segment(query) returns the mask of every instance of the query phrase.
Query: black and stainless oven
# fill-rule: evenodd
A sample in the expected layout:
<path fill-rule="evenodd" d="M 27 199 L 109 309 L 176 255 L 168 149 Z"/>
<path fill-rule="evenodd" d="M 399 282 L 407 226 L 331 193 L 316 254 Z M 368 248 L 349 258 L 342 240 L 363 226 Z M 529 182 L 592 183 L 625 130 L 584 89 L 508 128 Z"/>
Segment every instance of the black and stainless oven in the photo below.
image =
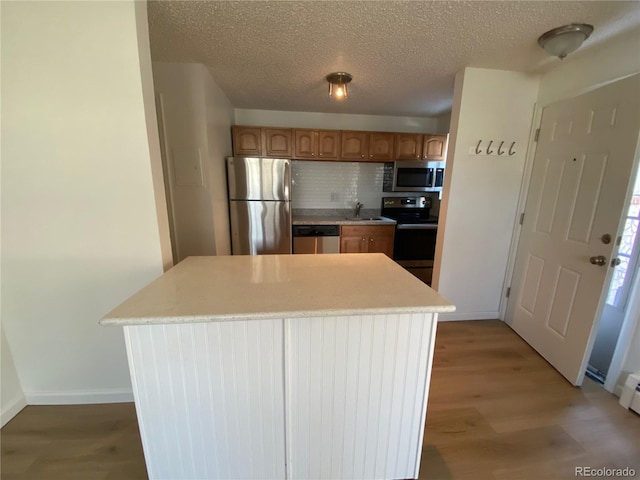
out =
<path fill-rule="evenodd" d="M 431 216 L 432 198 L 428 196 L 417 196 L 413 197 L 383 197 L 382 202 L 381 215 L 397 221 L 394 243 L 393 259 L 407 270 L 427 284 L 431 285 L 433 269 L 438 222 L 437 217 Z"/>

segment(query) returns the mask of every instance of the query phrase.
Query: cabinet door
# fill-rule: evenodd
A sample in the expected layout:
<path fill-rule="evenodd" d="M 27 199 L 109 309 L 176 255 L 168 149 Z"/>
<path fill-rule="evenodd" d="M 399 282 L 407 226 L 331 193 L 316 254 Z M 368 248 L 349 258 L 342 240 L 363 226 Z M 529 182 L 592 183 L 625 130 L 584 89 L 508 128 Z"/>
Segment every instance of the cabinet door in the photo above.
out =
<path fill-rule="evenodd" d="M 335 160 L 339 158 L 340 146 L 340 130 L 319 130 L 317 133 L 317 138 L 318 158 L 325 159 Z"/>
<path fill-rule="evenodd" d="M 365 159 L 368 153 L 368 132 L 360 131 L 341 131 L 341 147 L 340 158 L 344 160 L 361 160 Z"/>
<path fill-rule="evenodd" d="M 369 136 L 369 154 L 368 159 L 371 161 L 382 162 L 391 161 L 393 157 L 394 134 L 381 132 L 372 132 Z"/>
<path fill-rule="evenodd" d="M 367 235 L 367 228 L 354 225 L 343 225 L 340 229 L 340 253 L 366 253 L 368 245 L 367 243 L 369 239 Z"/>
<path fill-rule="evenodd" d="M 241 156 L 263 156 L 262 145 L 262 129 L 258 127 L 251 127 L 236 126 L 232 127 L 233 149 L 234 155 Z"/>
<path fill-rule="evenodd" d="M 274 129 L 266 128 L 264 130 L 265 152 L 265 156 L 281 158 L 291 158 L 292 154 L 292 129 Z"/>
<path fill-rule="evenodd" d="M 386 254 L 389 258 L 393 258 L 393 243 L 394 239 L 393 235 L 375 236 L 369 237 L 368 253 L 382 253 Z"/>
<path fill-rule="evenodd" d="M 446 156 L 448 140 L 448 135 L 426 135 L 425 133 L 423 144 L 423 158 L 429 160 L 446 161 Z"/>
<path fill-rule="evenodd" d="M 360 226 L 346 225 L 341 227 L 341 253 L 384 253 L 391 258 L 393 254 L 393 245 L 395 226 L 391 225 L 364 225 Z"/>
<path fill-rule="evenodd" d="M 315 130 L 307 129 L 295 129 L 295 152 L 294 157 L 301 159 L 316 159 L 317 141 L 317 133 Z"/>
<path fill-rule="evenodd" d="M 422 134 L 407 134 L 402 133 L 396 134 L 395 141 L 395 160 L 417 160 L 421 158 L 422 152 Z"/>
<path fill-rule="evenodd" d="M 340 239 L 340 253 L 367 253 L 368 244 L 367 243 L 369 238 L 361 235 L 345 235 L 342 233 Z M 345 228 L 343 227 L 343 233 Z"/>

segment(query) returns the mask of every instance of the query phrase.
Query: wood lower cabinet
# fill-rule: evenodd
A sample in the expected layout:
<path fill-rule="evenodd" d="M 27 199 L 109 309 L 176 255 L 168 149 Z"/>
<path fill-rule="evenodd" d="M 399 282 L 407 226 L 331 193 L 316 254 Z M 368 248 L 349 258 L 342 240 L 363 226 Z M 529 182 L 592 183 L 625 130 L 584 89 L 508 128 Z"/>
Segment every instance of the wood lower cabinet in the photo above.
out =
<path fill-rule="evenodd" d="M 448 144 L 448 135 L 439 135 L 425 134 L 423 137 L 422 155 L 424 160 L 446 161 L 447 148 Z"/>
<path fill-rule="evenodd" d="M 333 130 L 294 129 L 294 153 L 293 158 L 298 159 L 323 160 L 336 160 L 339 158 L 340 146 L 340 131 Z"/>
<path fill-rule="evenodd" d="M 392 259 L 393 253 L 393 245 L 395 229 L 394 225 L 343 225 L 341 228 L 340 245 L 340 253 L 383 253 Z"/>

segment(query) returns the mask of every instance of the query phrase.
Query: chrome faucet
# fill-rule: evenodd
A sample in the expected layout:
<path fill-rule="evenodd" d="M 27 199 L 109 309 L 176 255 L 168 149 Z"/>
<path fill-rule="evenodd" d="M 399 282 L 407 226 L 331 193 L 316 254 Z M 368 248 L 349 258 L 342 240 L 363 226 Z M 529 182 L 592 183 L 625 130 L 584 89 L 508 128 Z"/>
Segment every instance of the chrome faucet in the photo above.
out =
<path fill-rule="evenodd" d="M 354 217 L 359 218 L 360 215 L 360 211 L 363 205 L 362 203 L 358 202 L 356 202 L 354 210 Z"/>

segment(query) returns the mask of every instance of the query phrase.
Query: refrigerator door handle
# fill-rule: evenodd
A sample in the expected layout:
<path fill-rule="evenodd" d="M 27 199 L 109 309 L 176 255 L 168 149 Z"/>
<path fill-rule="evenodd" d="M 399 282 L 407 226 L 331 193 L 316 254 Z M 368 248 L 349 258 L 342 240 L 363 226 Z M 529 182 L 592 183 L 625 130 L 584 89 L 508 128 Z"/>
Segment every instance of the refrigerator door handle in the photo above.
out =
<path fill-rule="evenodd" d="M 291 174 L 291 163 L 289 160 L 285 160 L 284 165 L 284 187 L 283 185 L 284 193 L 284 201 L 291 201 L 291 181 L 292 183 Z"/>

